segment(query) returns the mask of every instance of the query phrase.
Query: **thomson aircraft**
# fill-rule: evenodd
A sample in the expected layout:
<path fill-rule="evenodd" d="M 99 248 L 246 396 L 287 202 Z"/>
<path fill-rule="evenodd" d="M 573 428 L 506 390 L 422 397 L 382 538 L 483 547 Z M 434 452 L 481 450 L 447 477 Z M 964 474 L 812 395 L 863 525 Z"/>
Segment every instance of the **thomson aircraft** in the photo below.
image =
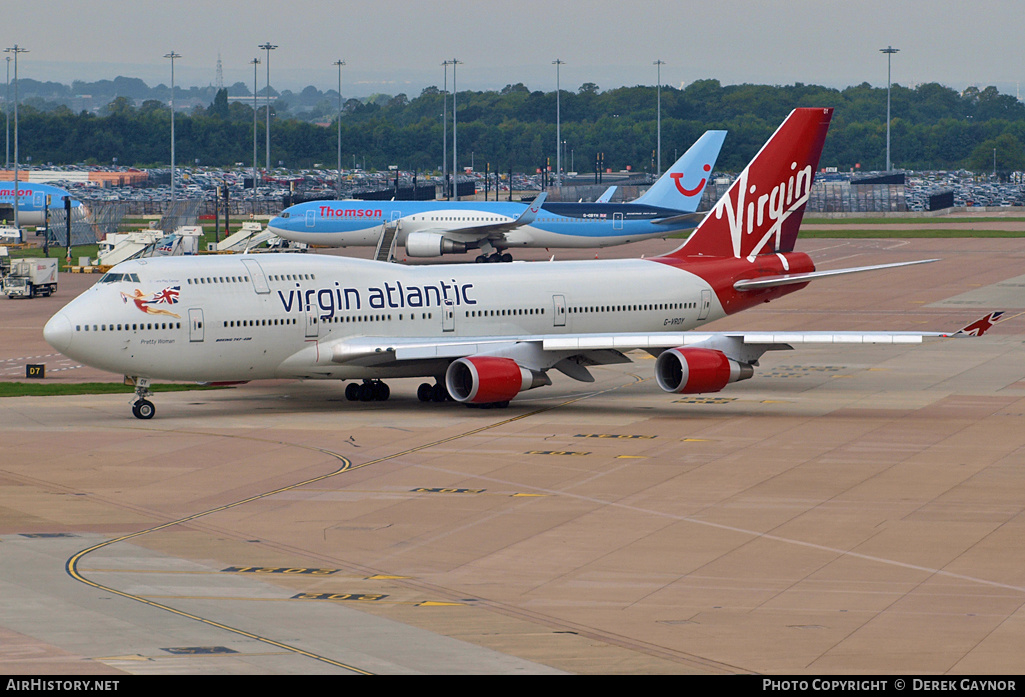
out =
<path fill-rule="evenodd" d="M 345 390 L 348 399 L 385 400 L 391 393 L 383 378 L 434 378 L 418 387 L 421 401 L 453 400 L 473 406 L 504 406 L 522 391 L 550 384 L 553 369 L 575 380 L 591 382 L 590 366 L 630 362 L 624 352 L 640 348 L 656 356 L 654 371 L 658 387 L 669 393 L 715 393 L 734 382 L 752 377 L 762 353 L 806 343 L 909 343 L 949 334 L 938 332 L 710 332 L 699 329 L 706 323 L 778 299 L 823 277 L 921 263 L 932 260 L 818 271 L 809 256 L 793 250 L 833 109 L 794 110 L 681 248 L 662 256 L 644 259 L 520 262 L 484 268 L 475 264 L 410 266 L 337 256 L 277 254 L 154 258 L 122 262 L 50 319 L 43 330 L 46 341 L 66 356 L 103 370 L 125 374 L 136 386 L 133 415 L 144 420 L 155 415 L 148 384 L 154 379 L 217 382 L 288 378 L 352 380 Z M 982 334 L 1000 315 L 995 312 L 956 334 Z"/>
<path fill-rule="evenodd" d="M 41 183 L 33 183 L 18 181 L 18 219 L 17 224 L 21 226 L 40 226 L 45 225 L 47 207 L 51 210 L 65 207 L 63 197 L 72 197 L 68 191 L 52 185 Z M 1 181 L 0 186 L 0 206 L 10 206 L 13 210 L 14 202 L 14 181 Z M 81 202 L 72 198 L 72 218 L 82 217 L 88 212 Z"/>
<path fill-rule="evenodd" d="M 512 261 L 511 248 L 585 248 L 614 246 L 691 229 L 705 216 L 696 211 L 727 132 L 707 131 L 682 157 L 639 198 L 629 203 L 608 203 L 616 188 L 609 188 L 596 203 L 546 203 L 544 193 L 529 205 L 515 202 L 311 201 L 289 207 L 269 223 L 268 230 L 286 239 L 310 244 L 339 247 L 377 245 L 387 231 L 395 235 L 395 243 L 404 246 L 407 257 L 432 257 L 478 251 L 477 262 Z"/>

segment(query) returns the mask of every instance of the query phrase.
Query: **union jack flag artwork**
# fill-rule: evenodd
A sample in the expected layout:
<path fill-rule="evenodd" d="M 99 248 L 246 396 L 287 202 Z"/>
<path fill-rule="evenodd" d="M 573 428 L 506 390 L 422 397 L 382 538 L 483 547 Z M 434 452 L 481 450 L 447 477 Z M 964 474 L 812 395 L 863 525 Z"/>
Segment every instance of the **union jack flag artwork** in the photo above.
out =
<path fill-rule="evenodd" d="M 174 304 L 178 303 L 178 297 L 180 293 L 180 286 L 176 286 L 166 288 L 154 295 L 153 299 L 148 302 L 155 304 L 163 303 L 170 304 Z"/>
<path fill-rule="evenodd" d="M 963 334 L 973 336 L 981 336 L 987 332 L 997 321 L 999 321 L 1004 313 L 1002 310 L 997 312 L 993 312 L 981 318 L 957 331 L 954 335 Z"/>

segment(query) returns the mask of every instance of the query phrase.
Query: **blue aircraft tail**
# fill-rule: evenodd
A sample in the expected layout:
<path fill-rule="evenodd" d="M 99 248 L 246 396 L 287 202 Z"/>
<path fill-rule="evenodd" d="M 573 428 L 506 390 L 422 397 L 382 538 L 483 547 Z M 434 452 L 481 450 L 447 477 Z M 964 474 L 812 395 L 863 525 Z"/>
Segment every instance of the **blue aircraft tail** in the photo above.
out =
<path fill-rule="evenodd" d="M 669 169 L 642 195 L 632 202 L 690 212 L 696 211 L 726 135 L 727 131 L 706 131 L 684 154 L 673 166 Z"/>

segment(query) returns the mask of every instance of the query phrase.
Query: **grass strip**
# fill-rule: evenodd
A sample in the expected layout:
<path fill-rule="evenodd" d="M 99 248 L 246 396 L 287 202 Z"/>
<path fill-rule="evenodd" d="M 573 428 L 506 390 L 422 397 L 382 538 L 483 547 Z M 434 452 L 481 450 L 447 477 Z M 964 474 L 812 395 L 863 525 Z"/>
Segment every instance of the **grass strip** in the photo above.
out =
<path fill-rule="evenodd" d="M 1018 238 L 1025 237 L 1025 231 L 982 229 L 927 229 L 905 228 L 884 228 L 886 229 L 830 230 L 816 230 L 802 229 L 800 237 L 806 239 L 822 238 L 839 239 L 889 238 Z"/>
<path fill-rule="evenodd" d="M 0 382 L 0 397 L 81 395 L 86 394 L 133 394 L 136 388 L 120 383 L 80 383 L 62 384 L 50 383 Z M 168 392 L 221 389 L 226 386 L 199 385 L 195 384 L 159 384 L 149 386 L 152 392 Z"/>
<path fill-rule="evenodd" d="M 839 226 L 852 224 L 861 225 L 921 225 L 968 224 L 981 225 L 993 223 L 1020 223 L 1025 222 L 1025 217 L 933 217 L 911 218 L 878 217 L 864 218 L 822 218 L 807 214 L 803 219 L 803 223 L 815 225 L 835 225 Z"/>

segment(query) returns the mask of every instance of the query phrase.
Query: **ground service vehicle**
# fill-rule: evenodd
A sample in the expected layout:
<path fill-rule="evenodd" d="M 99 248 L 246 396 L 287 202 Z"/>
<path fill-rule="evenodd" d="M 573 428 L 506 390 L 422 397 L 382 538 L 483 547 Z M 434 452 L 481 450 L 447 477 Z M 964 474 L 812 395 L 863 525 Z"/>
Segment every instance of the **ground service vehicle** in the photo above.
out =
<path fill-rule="evenodd" d="M 58 260 L 45 258 L 24 258 L 22 259 L 12 259 L 9 264 L 9 271 L 5 269 L 2 285 L 3 292 L 10 298 L 31 298 L 37 295 L 47 296 L 56 293 L 58 285 Z"/>

